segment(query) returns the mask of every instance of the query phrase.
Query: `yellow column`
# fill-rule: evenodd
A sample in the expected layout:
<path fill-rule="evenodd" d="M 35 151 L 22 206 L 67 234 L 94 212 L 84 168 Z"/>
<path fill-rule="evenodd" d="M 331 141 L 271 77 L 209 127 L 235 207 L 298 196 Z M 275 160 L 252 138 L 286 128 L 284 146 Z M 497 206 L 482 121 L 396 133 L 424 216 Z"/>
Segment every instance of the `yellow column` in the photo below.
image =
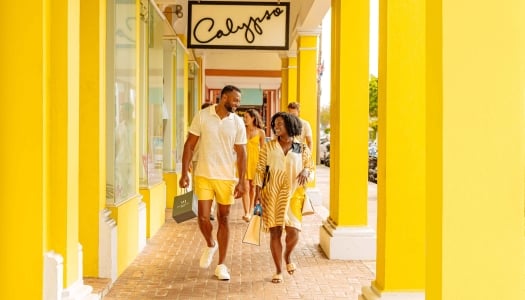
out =
<path fill-rule="evenodd" d="M 49 158 L 53 165 L 49 168 L 49 201 L 47 205 L 49 216 L 49 241 L 48 248 L 62 255 L 64 259 L 64 286 L 67 287 L 79 280 L 78 275 L 78 247 L 79 239 L 78 235 L 79 193 L 78 189 L 79 175 L 79 75 L 79 1 L 53 1 L 50 7 L 48 39 L 49 46 L 44 48 L 48 51 L 49 63 L 49 108 Z"/>
<path fill-rule="evenodd" d="M 427 243 L 427 283 L 426 300 L 449 299 L 525 299 L 525 245 L 524 230 L 525 150 L 524 146 L 525 56 L 525 1 L 511 0 L 500 3 L 475 2 L 475 15 L 470 5 L 452 0 L 430 1 L 427 11 L 429 22 L 427 97 L 428 108 L 427 191 L 428 238 Z"/>
<path fill-rule="evenodd" d="M 287 111 L 287 107 L 288 103 L 298 101 L 297 88 L 298 90 L 298 73 L 297 58 L 296 53 L 292 53 L 288 55 L 288 68 L 287 66 L 288 73 L 287 77 L 288 81 L 287 89 L 288 93 L 288 98 L 286 103 L 282 102 L 282 111 Z"/>
<path fill-rule="evenodd" d="M 298 79 L 297 90 L 297 99 L 296 101 L 300 103 L 300 117 L 309 122 L 312 130 L 312 156 L 316 162 L 317 145 L 316 140 L 317 142 L 318 114 L 318 87 L 317 80 L 318 48 L 319 32 L 310 33 L 299 33 L 297 44 L 298 44 L 298 60 L 297 62 L 298 68 L 297 81 Z M 315 185 L 315 180 L 309 184 L 311 185 Z"/>
<path fill-rule="evenodd" d="M 0 25 L 3 30 L 2 45 L 0 49 L 0 110 L 0 136 L 3 145 L 0 149 L 0 160 L 2 168 L 0 195 L 0 222 L 2 245 L 0 249 L 0 299 L 42 299 L 43 281 L 43 260 L 47 245 L 48 230 L 44 208 L 49 200 L 47 182 L 48 161 L 44 157 L 48 129 L 45 123 L 47 116 L 47 100 L 43 84 L 46 77 L 44 62 L 49 63 L 48 57 L 44 57 L 43 48 L 45 44 L 42 26 L 47 18 L 44 13 L 49 2 L 32 0 L 21 2 L 11 2 L 2 8 L 5 15 L 0 19 Z M 29 20 L 19 14 L 30 7 L 36 11 Z"/>
<path fill-rule="evenodd" d="M 368 35 L 369 21 L 369 0 L 343 1 L 334 1 L 332 3 L 332 39 L 331 56 L 332 62 L 331 76 L 332 80 L 331 91 L 331 127 L 330 208 L 330 216 L 324 223 L 320 233 L 320 245 L 330 259 L 375 259 L 375 230 L 367 226 L 368 187 L 367 182 L 368 162 L 368 61 L 369 39 Z"/>
<path fill-rule="evenodd" d="M 79 237 L 84 250 L 83 259 L 84 276 L 99 277 L 99 221 L 101 212 L 105 206 L 106 162 L 106 129 L 105 122 L 106 118 L 105 87 L 105 24 L 105 1 L 81 1 L 80 54 L 80 149 L 79 200 L 80 209 L 79 222 L 80 228 Z"/>
<path fill-rule="evenodd" d="M 282 56 L 281 59 L 281 89 L 280 110 L 283 111 L 287 111 L 283 109 L 287 107 L 289 97 L 288 84 L 289 79 L 288 78 L 288 60 L 289 60 L 287 56 Z"/>
<path fill-rule="evenodd" d="M 425 158 L 426 141 L 425 128 L 426 123 L 425 88 L 426 63 L 425 48 L 426 2 L 413 2 L 406 0 L 394 2 L 385 0 L 380 3 L 379 99 L 378 132 L 379 137 L 378 146 L 378 216 L 376 280 L 372 283 L 372 287 L 363 289 L 364 299 L 424 299 L 425 279 L 425 190 L 426 179 L 424 175 L 426 171 Z"/>

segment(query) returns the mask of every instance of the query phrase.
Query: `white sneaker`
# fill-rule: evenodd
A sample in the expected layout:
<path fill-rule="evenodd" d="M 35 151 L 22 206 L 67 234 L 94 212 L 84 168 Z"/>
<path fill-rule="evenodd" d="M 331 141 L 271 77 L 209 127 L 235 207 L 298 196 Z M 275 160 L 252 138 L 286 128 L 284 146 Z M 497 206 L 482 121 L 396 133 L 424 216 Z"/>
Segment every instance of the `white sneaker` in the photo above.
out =
<path fill-rule="evenodd" d="M 228 269 L 225 264 L 220 264 L 219 266 L 218 264 L 215 270 L 215 277 L 216 275 L 219 280 L 230 280 L 230 275 Z"/>
<path fill-rule="evenodd" d="M 218 242 L 216 241 L 214 241 L 214 246 L 212 247 L 205 247 L 205 249 L 204 249 L 200 259 L 200 267 L 203 268 L 208 268 L 210 265 L 213 259 L 213 257 L 218 248 Z"/>

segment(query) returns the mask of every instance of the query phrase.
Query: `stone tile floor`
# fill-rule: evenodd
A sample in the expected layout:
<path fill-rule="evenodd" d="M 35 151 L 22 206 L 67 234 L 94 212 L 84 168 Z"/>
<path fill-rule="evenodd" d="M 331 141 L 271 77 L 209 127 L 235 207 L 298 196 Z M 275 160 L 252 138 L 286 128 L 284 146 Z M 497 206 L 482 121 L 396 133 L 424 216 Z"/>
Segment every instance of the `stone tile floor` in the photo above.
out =
<path fill-rule="evenodd" d="M 294 275 L 284 274 L 284 282 L 280 284 L 271 283 L 274 267 L 269 248 L 269 234 L 263 234 L 260 247 L 240 242 L 248 223 L 242 220 L 242 203 L 238 199 L 231 210 L 230 223 L 230 242 L 226 263 L 230 270 L 231 281 L 218 281 L 213 274 L 218 258 L 216 254 L 210 268 L 202 269 L 198 267 L 201 251 L 205 244 L 199 230 L 195 219 L 178 224 L 171 219 L 171 210 L 166 209 L 166 222 L 150 240 L 144 250 L 113 284 L 103 300 L 142 299 L 268 299 L 358 299 L 362 286 L 369 286 L 374 277 L 375 261 L 353 261 L 329 260 L 319 246 L 319 231 L 322 224 L 320 214 L 303 217 L 303 228 L 299 242 L 292 257 L 298 268 Z M 86 284 L 94 286 L 95 280 L 86 280 Z M 215 235 L 217 223 L 213 221 Z"/>

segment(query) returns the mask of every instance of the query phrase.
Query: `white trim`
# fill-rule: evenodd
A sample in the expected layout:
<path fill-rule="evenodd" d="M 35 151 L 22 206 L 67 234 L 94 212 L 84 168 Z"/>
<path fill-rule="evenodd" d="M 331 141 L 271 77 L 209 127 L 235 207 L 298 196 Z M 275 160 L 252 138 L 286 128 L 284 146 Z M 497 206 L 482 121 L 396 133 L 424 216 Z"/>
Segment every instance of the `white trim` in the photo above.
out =
<path fill-rule="evenodd" d="M 61 299 L 62 286 L 63 272 L 63 258 L 60 254 L 50 251 L 44 254 L 43 294 L 43 300 L 52 300 Z"/>
<path fill-rule="evenodd" d="M 300 51 L 298 52 L 305 51 L 316 51 L 319 49 L 315 47 L 302 47 L 298 49 Z"/>
<path fill-rule="evenodd" d="M 90 286 L 84 285 L 82 276 L 83 272 L 83 251 L 82 246 L 78 243 L 78 257 L 77 264 L 78 276 L 76 281 L 68 287 L 64 289 L 63 286 L 63 271 L 64 267 L 63 262 L 63 257 L 59 254 L 53 251 L 50 251 L 44 254 L 44 259 L 43 300 L 100 300 L 100 295 L 92 294 L 93 288 Z"/>
<path fill-rule="evenodd" d="M 113 283 L 117 278 L 117 224 L 115 220 L 111 218 L 111 211 L 105 207 L 99 214 L 99 258 L 98 273 L 100 278 L 110 278 Z"/>
<path fill-rule="evenodd" d="M 374 229 L 366 226 L 360 227 L 347 227 L 337 226 L 329 217 L 323 224 L 320 230 L 320 245 L 326 255 L 330 259 L 355 260 L 376 260 L 376 233 Z"/>
<path fill-rule="evenodd" d="M 363 287 L 361 296 L 359 294 L 359 300 L 425 300 L 425 292 L 380 292 L 373 286 L 370 287 Z"/>

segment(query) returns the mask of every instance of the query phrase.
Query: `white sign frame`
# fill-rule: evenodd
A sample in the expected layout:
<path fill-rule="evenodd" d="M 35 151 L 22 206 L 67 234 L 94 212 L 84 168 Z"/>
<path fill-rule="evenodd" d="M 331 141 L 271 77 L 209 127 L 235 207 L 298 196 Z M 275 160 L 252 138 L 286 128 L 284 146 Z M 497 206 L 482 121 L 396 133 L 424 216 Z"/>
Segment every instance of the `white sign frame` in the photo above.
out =
<path fill-rule="evenodd" d="M 236 2 L 214 1 L 188 1 L 188 24 L 187 28 L 188 48 L 229 49 L 256 49 L 279 50 L 289 50 L 289 36 L 290 2 L 279 3 L 273 2 Z"/>

